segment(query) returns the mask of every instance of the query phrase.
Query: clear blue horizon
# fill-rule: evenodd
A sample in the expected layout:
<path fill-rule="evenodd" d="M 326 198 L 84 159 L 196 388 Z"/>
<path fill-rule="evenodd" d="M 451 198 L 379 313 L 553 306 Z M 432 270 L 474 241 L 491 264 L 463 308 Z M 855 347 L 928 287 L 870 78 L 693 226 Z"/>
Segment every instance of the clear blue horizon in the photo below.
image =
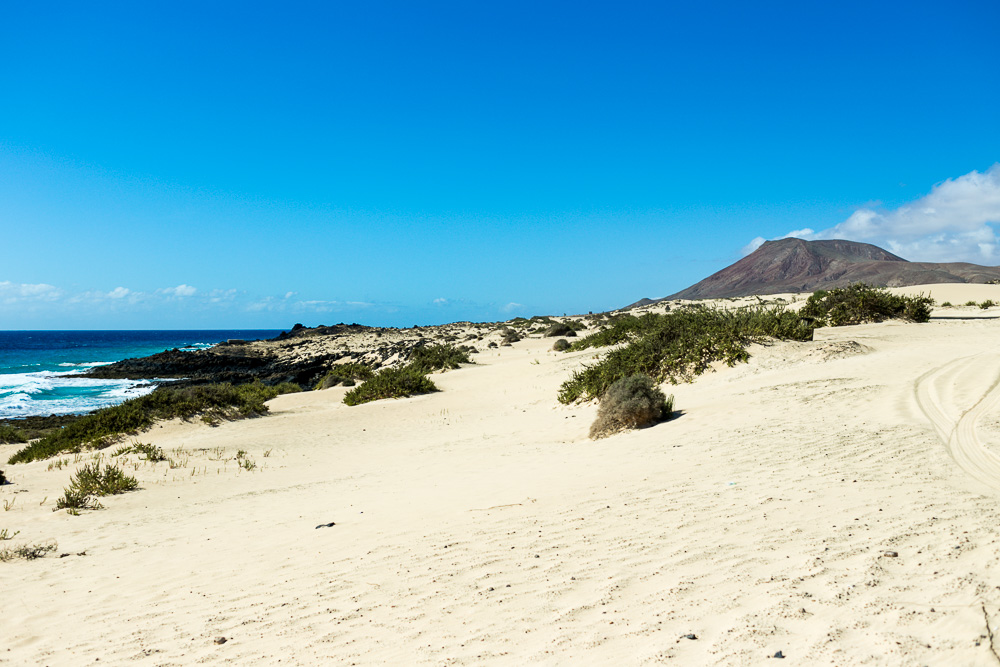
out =
<path fill-rule="evenodd" d="M 995 227 L 1000 221 L 1000 81 L 994 50 L 1000 7 L 994 2 L 926 3 L 555 3 L 111 3 L 10 4 L 0 25 L 0 233 L 0 330 L 278 328 L 346 322 L 393 326 L 601 311 L 678 291 L 735 261 L 766 238 L 839 238 L 875 243 L 910 260 L 1000 263 Z"/>

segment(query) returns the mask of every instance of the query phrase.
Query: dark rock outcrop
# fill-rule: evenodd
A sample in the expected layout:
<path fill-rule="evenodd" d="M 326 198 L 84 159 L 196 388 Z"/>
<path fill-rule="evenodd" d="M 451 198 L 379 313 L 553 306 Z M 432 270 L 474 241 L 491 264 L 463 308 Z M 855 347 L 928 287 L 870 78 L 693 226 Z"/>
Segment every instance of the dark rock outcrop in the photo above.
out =
<path fill-rule="evenodd" d="M 269 385 L 285 382 L 292 382 L 309 387 L 327 372 L 328 367 L 344 355 L 330 354 L 303 359 L 287 358 L 250 352 L 241 355 L 231 346 L 218 346 L 209 350 L 195 351 L 170 350 L 147 357 L 128 359 L 104 366 L 96 367 L 85 374 L 89 377 L 104 379 L 183 379 L 183 384 L 197 384 L 223 382 L 240 384 L 257 380 Z"/>

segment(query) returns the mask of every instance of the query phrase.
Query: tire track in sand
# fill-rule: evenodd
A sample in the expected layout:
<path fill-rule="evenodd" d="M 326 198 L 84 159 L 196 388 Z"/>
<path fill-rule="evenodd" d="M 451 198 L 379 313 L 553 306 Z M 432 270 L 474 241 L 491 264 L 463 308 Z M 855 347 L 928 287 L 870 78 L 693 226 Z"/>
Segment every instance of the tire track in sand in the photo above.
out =
<path fill-rule="evenodd" d="M 915 383 L 914 392 L 918 405 L 934 427 L 938 435 L 945 444 L 948 452 L 962 470 L 977 480 L 995 489 L 1000 489 L 1000 457 L 989 450 L 979 439 L 976 432 L 976 422 L 1000 401 L 1000 364 L 997 355 L 980 354 L 953 360 L 921 376 Z M 962 411 L 961 406 L 949 405 L 945 397 L 948 389 L 972 383 L 989 371 L 994 379 L 988 388 L 972 406 Z"/>

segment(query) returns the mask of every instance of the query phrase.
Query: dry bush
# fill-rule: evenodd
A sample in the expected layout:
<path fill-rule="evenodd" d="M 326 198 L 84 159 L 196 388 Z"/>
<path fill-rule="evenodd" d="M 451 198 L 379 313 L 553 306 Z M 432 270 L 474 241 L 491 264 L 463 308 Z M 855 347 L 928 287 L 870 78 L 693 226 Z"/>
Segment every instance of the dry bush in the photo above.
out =
<path fill-rule="evenodd" d="M 620 379 L 611 385 L 601 399 L 597 417 L 590 429 L 590 437 L 594 439 L 602 438 L 624 430 L 646 427 L 667 419 L 673 411 L 673 396 L 667 398 L 652 379 L 645 375 L 637 374 Z"/>

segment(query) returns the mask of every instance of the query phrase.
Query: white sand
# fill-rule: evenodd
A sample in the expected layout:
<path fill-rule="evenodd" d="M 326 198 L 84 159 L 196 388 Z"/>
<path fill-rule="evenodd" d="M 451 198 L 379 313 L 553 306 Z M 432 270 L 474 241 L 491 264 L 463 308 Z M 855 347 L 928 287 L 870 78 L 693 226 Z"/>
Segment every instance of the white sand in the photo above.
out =
<path fill-rule="evenodd" d="M 668 423 L 595 442 L 586 438 L 595 405 L 562 406 L 555 401 L 558 386 L 594 352 L 564 354 L 547 351 L 553 339 L 529 340 L 480 354 L 475 365 L 434 377 L 442 393 L 349 408 L 340 402 L 344 388 L 278 397 L 269 417 L 221 425 L 168 424 L 140 438 L 166 448 L 179 467 L 128 460 L 143 489 L 103 500 L 106 508 L 76 516 L 50 511 L 76 466 L 48 470 L 49 462 L 2 466 L 14 484 L 0 488 L 0 498 L 15 505 L 0 516 L 0 528 L 22 531 L 9 544 L 57 539 L 58 552 L 41 560 L 1 562 L 0 664 L 324 664 L 762 664 L 779 650 L 795 665 L 996 665 L 986 628 L 1000 629 L 1000 463 L 991 448 L 1000 448 L 1000 308 L 941 308 L 925 325 L 894 323 L 820 330 L 816 342 L 755 347 L 751 362 L 670 389 L 683 415 Z M 1000 297 L 1000 287 L 932 286 L 954 303 Z M 245 449 L 258 468 L 244 472 L 231 458 Z M 5 445 L 0 460 L 18 449 Z"/>

